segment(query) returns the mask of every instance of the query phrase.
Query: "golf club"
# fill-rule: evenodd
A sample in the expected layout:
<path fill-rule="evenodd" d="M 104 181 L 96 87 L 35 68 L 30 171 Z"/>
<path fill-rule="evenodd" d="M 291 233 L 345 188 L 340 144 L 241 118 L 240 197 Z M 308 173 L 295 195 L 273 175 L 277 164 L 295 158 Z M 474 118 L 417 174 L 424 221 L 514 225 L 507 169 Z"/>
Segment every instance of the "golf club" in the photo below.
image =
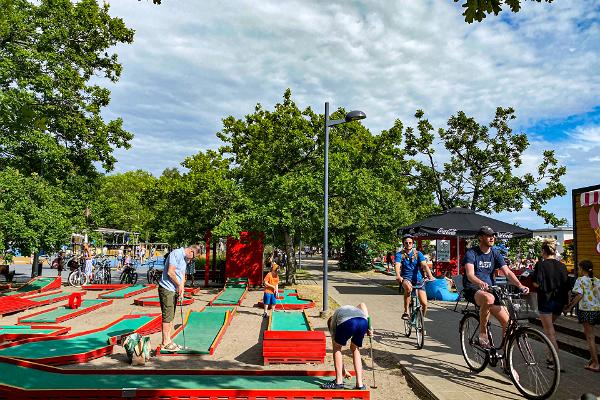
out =
<path fill-rule="evenodd" d="M 377 387 L 375 377 L 375 373 L 373 355 L 372 336 L 369 336 L 370 346 L 370 356 L 372 364 L 373 383 L 371 386 L 372 389 L 376 389 Z"/>
<path fill-rule="evenodd" d="M 287 312 L 282 301 L 278 299 L 279 296 L 278 289 L 277 292 L 275 295 L 276 303 L 275 308 L 276 310 L 277 305 L 277 301 L 279 301 L 279 305 L 280 303 L 282 309 L 284 313 L 288 313 Z"/>
<path fill-rule="evenodd" d="M 185 326 L 183 316 L 183 308 L 182 310 L 183 304 L 183 296 L 178 296 L 178 298 L 180 306 L 180 310 L 182 329 L 183 341 L 183 345 L 182 350 L 187 350 L 185 332 Z"/>

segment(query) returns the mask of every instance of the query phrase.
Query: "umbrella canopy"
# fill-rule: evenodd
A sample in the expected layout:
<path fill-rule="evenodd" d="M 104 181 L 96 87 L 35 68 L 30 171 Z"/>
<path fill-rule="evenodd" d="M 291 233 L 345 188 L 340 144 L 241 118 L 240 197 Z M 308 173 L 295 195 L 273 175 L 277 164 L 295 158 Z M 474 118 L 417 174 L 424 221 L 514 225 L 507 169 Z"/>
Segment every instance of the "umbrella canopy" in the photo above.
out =
<path fill-rule="evenodd" d="M 477 214 L 473 210 L 462 208 L 453 208 L 440 214 L 434 215 L 405 227 L 399 228 L 398 233 L 399 236 L 406 234 L 438 236 L 472 237 L 476 235 L 480 228 L 485 225 L 490 227 L 497 233 L 497 237 L 501 239 L 506 239 L 522 237 L 532 237 L 532 231 L 510 224 L 485 216 Z"/>

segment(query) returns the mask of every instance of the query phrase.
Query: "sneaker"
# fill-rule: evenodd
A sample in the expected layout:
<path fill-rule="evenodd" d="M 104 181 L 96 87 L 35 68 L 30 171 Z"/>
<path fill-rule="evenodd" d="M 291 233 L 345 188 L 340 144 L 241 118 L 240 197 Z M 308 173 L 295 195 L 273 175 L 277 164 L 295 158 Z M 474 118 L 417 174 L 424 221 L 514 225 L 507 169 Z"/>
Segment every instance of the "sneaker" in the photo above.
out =
<path fill-rule="evenodd" d="M 403 313 L 401 318 L 404 320 L 408 320 L 409 318 L 409 317 L 408 313 Z"/>
<path fill-rule="evenodd" d="M 344 383 L 339 384 L 334 380 L 327 382 L 321 385 L 321 388 L 324 389 L 344 389 L 345 387 Z"/>
<path fill-rule="evenodd" d="M 363 384 L 362 386 L 357 386 L 353 389 L 358 390 L 364 390 L 368 389 L 365 387 L 367 386 Z"/>

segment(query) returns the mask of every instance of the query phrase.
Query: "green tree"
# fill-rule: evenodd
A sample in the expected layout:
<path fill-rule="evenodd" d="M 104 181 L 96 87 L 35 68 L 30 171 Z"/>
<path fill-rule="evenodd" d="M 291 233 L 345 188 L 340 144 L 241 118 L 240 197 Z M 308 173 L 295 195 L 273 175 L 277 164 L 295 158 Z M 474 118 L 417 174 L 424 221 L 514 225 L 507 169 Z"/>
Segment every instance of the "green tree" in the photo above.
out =
<path fill-rule="evenodd" d="M 420 110 L 414 115 L 418 119 L 417 132 L 412 128 L 406 130 L 405 150 L 409 155 L 426 160 L 416 164 L 414 169 L 415 179 L 421 187 L 428 187 L 435 196 L 438 204 L 444 210 L 456 207 L 464 207 L 476 211 L 486 212 L 517 211 L 522 209 L 525 203 L 548 223 L 555 225 L 566 223 L 544 208 L 545 204 L 552 198 L 566 194 L 566 190 L 560 179 L 566 172 L 566 168 L 559 165 L 552 150 L 544 150 L 542 162 L 536 167 L 536 173 L 525 173 L 520 175 L 514 170 L 522 165 L 522 155 L 529 145 L 527 137 L 524 133 L 514 134 L 508 122 L 516 118 L 512 108 L 497 108 L 495 117 L 488 126 L 481 125 L 472 118 L 465 115 L 462 111 L 449 118 L 447 129 L 439 129 L 437 133 L 450 158 L 441 165 L 435 158 L 436 150 L 434 128 L 424 116 L 424 112 Z"/>
<path fill-rule="evenodd" d="M 489 14 L 494 13 L 494 15 L 498 15 L 502 10 L 502 5 L 504 4 L 509 7 L 510 11 L 515 13 L 520 11 L 521 7 L 521 3 L 526 0 L 454 0 L 454 2 L 464 1 L 461 6 L 465 9 L 463 13 L 466 22 L 471 23 L 475 21 L 481 22 Z M 550 3 L 554 0 L 529 0 L 540 3 L 543 1 Z"/>
<path fill-rule="evenodd" d="M 142 170 L 137 170 L 124 173 L 106 176 L 102 177 L 100 187 L 91 206 L 92 219 L 95 226 L 139 232 L 141 239 L 150 240 L 150 230 L 154 217 L 154 210 L 146 201 L 148 194 L 155 189 L 157 179 L 147 172 Z"/>

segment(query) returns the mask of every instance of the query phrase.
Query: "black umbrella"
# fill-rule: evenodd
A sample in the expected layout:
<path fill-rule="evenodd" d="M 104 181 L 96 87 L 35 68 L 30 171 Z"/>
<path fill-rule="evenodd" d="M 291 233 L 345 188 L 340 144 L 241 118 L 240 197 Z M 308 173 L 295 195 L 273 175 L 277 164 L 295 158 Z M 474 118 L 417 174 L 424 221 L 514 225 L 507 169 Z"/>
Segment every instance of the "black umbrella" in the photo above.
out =
<path fill-rule="evenodd" d="M 490 227 L 497 233 L 497 237 L 501 239 L 506 239 L 524 237 L 532 237 L 532 231 L 488 217 L 480 215 L 469 209 L 461 208 L 453 208 L 440 214 L 434 215 L 412 224 L 398 229 L 398 235 L 411 234 L 425 236 L 440 236 L 471 237 L 475 236 L 481 227 L 485 225 Z"/>

